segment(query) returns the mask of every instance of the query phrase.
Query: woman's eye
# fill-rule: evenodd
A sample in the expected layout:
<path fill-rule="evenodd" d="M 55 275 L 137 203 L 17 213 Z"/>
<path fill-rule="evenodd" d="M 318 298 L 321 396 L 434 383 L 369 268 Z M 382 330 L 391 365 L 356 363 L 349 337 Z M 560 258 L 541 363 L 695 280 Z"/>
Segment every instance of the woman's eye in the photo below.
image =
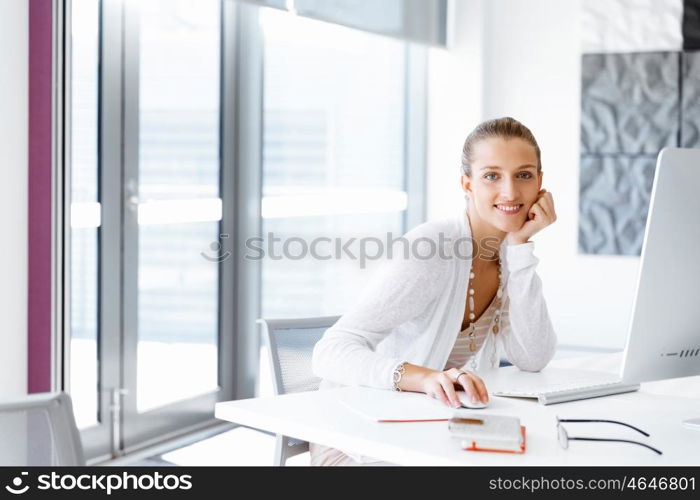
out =
<path fill-rule="evenodd" d="M 533 177 L 532 173 L 528 172 L 522 172 L 517 175 L 519 175 L 521 179 L 532 179 Z M 496 180 L 498 174 L 494 173 L 488 173 L 483 176 L 484 179 L 489 180 Z"/>

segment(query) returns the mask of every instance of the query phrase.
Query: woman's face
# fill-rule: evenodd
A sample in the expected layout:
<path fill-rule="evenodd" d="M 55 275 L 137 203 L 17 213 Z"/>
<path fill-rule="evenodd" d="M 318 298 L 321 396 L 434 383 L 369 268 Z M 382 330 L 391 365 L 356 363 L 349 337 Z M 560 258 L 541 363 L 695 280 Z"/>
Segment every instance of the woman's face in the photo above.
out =
<path fill-rule="evenodd" d="M 469 196 L 470 214 L 474 213 L 478 218 L 496 228 L 507 233 L 518 231 L 528 219 L 528 211 L 537 199 L 541 187 L 543 174 L 537 172 L 537 157 L 535 149 L 522 139 L 514 138 L 508 140 L 496 137 L 481 140 L 474 145 L 471 178 L 462 174 L 462 185 Z"/>

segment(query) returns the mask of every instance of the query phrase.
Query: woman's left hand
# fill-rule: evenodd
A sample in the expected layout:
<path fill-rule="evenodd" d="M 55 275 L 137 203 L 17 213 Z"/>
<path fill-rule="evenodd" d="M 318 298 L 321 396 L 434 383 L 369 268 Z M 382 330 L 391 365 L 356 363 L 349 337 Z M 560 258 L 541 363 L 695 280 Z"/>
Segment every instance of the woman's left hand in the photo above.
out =
<path fill-rule="evenodd" d="M 507 238 L 508 244 L 513 245 L 525 243 L 535 234 L 556 221 L 556 214 L 552 194 L 544 189 L 541 189 L 536 200 L 528 211 L 528 219 L 518 231 L 507 234 Z"/>

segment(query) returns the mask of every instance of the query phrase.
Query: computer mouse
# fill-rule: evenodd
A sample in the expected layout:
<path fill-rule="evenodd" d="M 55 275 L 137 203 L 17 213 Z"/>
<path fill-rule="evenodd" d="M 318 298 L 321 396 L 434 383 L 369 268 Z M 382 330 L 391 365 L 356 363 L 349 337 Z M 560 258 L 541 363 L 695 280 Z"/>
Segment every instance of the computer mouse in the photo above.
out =
<path fill-rule="evenodd" d="M 485 403 L 479 400 L 475 402 L 471 401 L 470 396 L 464 391 L 455 391 L 462 405 L 462 408 L 473 409 L 482 409 L 487 407 L 489 403 Z"/>

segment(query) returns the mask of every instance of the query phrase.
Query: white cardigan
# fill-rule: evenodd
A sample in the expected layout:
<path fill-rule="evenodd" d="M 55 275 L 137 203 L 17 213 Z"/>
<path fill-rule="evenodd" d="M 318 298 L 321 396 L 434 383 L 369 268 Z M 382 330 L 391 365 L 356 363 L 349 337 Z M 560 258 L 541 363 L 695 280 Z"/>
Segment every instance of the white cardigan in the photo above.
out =
<path fill-rule="evenodd" d="M 373 277 L 355 306 L 326 331 L 313 350 L 312 367 L 314 374 L 322 378 L 320 390 L 349 384 L 388 389 L 393 387 L 392 374 L 397 365 L 404 361 L 438 370 L 443 370 L 461 327 L 464 315 L 472 252 L 471 231 L 466 209 L 457 216 L 424 223 L 403 235 L 411 244 L 411 251 L 405 256 L 401 243 L 394 246 L 396 255 Z M 547 365 L 555 352 L 556 338 L 542 293 L 541 282 L 535 270 L 538 260 L 533 254 L 534 242 L 509 246 L 505 239 L 500 248 L 502 277 L 505 282 L 502 304 L 501 329 L 496 336 L 489 327 L 489 333 L 476 356 L 476 370 L 490 367 L 494 341 L 497 349 L 496 368 L 503 349 L 508 360 L 524 371 L 538 371 Z M 437 254 L 438 245 L 444 249 L 442 256 Z"/>

